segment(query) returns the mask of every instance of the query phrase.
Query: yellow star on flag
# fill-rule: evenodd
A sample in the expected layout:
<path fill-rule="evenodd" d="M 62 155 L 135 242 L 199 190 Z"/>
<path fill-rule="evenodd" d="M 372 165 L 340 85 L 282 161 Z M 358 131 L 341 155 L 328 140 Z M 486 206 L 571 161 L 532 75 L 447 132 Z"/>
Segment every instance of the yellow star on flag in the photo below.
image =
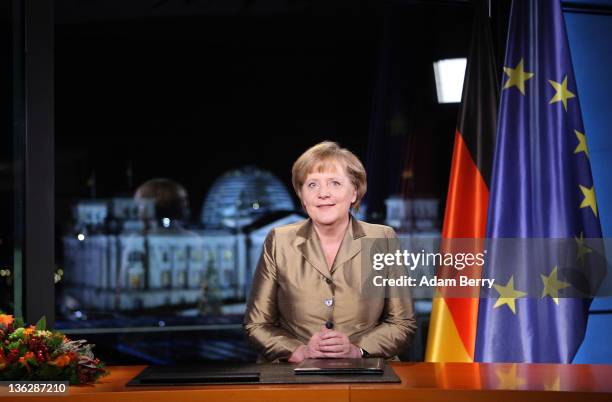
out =
<path fill-rule="evenodd" d="M 579 130 L 574 130 L 577 138 L 579 142 L 574 152 L 576 154 L 582 152 L 586 154 L 587 158 L 589 158 L 588 148 L 587 147 L 585 134 L 578 131 Z"/>
<path fill-rule="evenodd" d="M 588 247 L 584 244 L 584 241 L 583 232 L 580 232 L 580 237 L 574 236 L 577 246 L 577 255 L 576 260 L 581 262 L 581 265 L 584 265 L 584 258 L 585 254 L 591 253 L 592 249 Z"/>
<path fill-rule="evenodd" d="M 541 274 L 541 278 L 543 282 L 544 286 L 541 298 L 543 298 L 546 296 L 550 296 L 557 305 L 559 304 L 558 299 L 558 291 L 565 288 L 570 287 L 570 284 L 565 282 L 559 281 L 557 277 L 557 266 L 555 266 L 551 273 L 547 276 Z"/>
<path fill-rule="evenodd" d="M 516 389 L 522 387 L 526 383 L 525 379 L 517 375 L 517 364 L 513 363 L 509 371 L 502 371 L 501 369 L 497 369 L 495 372 L 498 379 L 498 389 Z"/>
<path fill-rule="evenodd" d="M 561 83 L 556 82 L 550 79 L 549 82 L 553 87 L 557 91 L 553 97 L 548 104 L 553 104 L 553 103 L 561 101 L 563 104 L 565 111 L 567 111 L 567 100 L 575 97 L 576 95 L 567 89 L 567 74 L 564 79 Z"/>
<path fill-rule="evenodd" d="M 596 217 L 598 217 L 597 207 L 595 195 L 594 186 L 590 188 L 579 185 L 580 189 L 585 197 L 581 203 L 580 208 L 590 207 Z"/>
<path fill-rule="evenodd" d="M 526 295 L 526 293 L 518 290 L 514 289 L 513 277 L 512 275 L 506 286 L 494 285 L 495 288 L 500 295 L 493 307 L 497 308 L 503 305 L 507 305 L 514 314 L 516 314 L 516 308 L 515 303 L 516 299 Z"/>
<path fill-rule="evenodd" d="M 522 57 L 517 66 L 514 68 L 503 66 L 504 73 L 509 77 L 502 89 L 507 89 L 516 86 L 523 95 L 525 95 L 525 81 L 533 77 L 534 74 L 529 72 L 524 71 L 524 61 Z"/>

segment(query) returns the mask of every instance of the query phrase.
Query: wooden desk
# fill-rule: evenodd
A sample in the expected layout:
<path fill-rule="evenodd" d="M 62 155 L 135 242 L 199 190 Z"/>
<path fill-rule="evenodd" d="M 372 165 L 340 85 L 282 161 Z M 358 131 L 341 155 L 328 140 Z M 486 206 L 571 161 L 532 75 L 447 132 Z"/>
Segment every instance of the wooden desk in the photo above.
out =
<path fill-rule="evenodd" d="M 146 366 L 120 366 L 110 367 L 111 375 L 104 378 L 97 385 L 70 387 L 70 396 L 57 399 L 66 402 L 147 402 L 170 401 L 185 402 L 208 401 L 289 401 L 294 402 L 307 400 L 340 402 L 345 401 L 488 401 L 500 402 L 509 401 L 596 401 L 612 402 L 612 366 L 604 365 L 509 364 L 429 363 L 398 363 L 391 363 L 403 383 L 399 384 L 257 385 L 162 387 L 125 387 L 126 383 Z M 52 397 L 21 396 L 12 399 L 25 402 L 48 400 Z"/>
<path fill-rule="evenodd" d="M 385 384 L 381 386 L 362 384 L 354 384 L 350 386 L 350 402 L 378 400 L 383 395 L 386 402 L 397 401 L 445 401 L 496 402 L 515 401 L 528 402 L 533 401 L 542 402 L 551 400 L 556 402 L 569 401 L 612 401 L 612 366 L 608 365 L 521 364 L 489 363 L 392 363 L 393 368 L 402 380 L 402 384 Z"/>
<path fill-rule="evenodd" d="M 280 385 L 220 385 L 169 387 L 124 387 L 128 382 L 142 371 L 146 366 L 113 366 L 109 367 L 111 374 L 102 378 L 96 385 L 82 386 L 70 386 L 70 396 L 45 397 L 23 396 L 12 398 L 19 402 L 49 401 L 50 397 L 59 402 L 201 402 L 266 401 L 280 401 L 294 402 L 308 400 L 315 400 L 319 402 L 336 402 L 349 401 L 349 386 L 344 384 Z"/>

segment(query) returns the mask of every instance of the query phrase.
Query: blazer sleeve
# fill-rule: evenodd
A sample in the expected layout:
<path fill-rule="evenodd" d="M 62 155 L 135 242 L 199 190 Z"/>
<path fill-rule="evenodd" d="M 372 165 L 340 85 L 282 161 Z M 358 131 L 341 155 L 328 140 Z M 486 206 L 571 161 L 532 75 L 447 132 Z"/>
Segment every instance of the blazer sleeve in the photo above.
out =
<path fill-rule="evenodd" d="M 275 243 L 275 234 L 273 229 L 265 239 L 263 251 L 255 272 L 250 296 L 246 311 L 243 325 L 248 340 L 269 361 L 288 359 L 296 348 L 304 344 L 287 330 L 279 326 L 277 293 L 278 289 L 277 267 L 274 259 Z"/>
<path fill-rule="evenodd" d="M 385 303 L 378 325 L 360 335 L 354 343 L 374 357 L 381 357 L 390 358 L 396 356 L 407 349 L 416 330 L 416 323 L 411 295 L 408 287 L 389 287 L 385 296 Z M 392 252 L 399 247 L 399 242 L 392 228 L 386 227 L 385 234 L 388 245 L 388 251 Z M 401 270 L 391 268 L 388 272 L 388 278 L 401 278 Z"/>

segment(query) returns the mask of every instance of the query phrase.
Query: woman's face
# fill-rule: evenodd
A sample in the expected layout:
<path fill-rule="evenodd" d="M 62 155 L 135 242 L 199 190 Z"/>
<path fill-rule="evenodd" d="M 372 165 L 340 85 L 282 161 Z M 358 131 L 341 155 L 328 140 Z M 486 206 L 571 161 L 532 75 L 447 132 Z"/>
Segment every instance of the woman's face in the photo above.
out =
<path fill-rule="evenodd" d="M 331 225 L 338 223 L 347 218 L 351 204 L 356 201 L 357 196 L 357 192 L 346 173 L 342 165 L 337 162 L 329 163 L 330 168 L 321 173 L 315 172 L 308 174 L 301 189 L 301 199 L 305 209 L 309 216 L 316 224 L 325 225 Z"/>

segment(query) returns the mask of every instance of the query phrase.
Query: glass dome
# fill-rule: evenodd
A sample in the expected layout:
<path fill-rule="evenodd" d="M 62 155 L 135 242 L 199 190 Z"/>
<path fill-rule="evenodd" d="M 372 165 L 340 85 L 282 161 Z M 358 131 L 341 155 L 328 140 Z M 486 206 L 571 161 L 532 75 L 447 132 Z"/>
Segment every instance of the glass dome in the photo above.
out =
<path fill-rule="evenodd" d="M 201 214 L 201 221 L 206 228 L 234 228 L 250 224 L 258 218 L 271 212 L 280 211 L 294 211 L 295 207 L 292 197 L 282 182 L 271 173 L 253 166 L 249 166 L 227 172 L 215 180 L 205 199 Z"/>

